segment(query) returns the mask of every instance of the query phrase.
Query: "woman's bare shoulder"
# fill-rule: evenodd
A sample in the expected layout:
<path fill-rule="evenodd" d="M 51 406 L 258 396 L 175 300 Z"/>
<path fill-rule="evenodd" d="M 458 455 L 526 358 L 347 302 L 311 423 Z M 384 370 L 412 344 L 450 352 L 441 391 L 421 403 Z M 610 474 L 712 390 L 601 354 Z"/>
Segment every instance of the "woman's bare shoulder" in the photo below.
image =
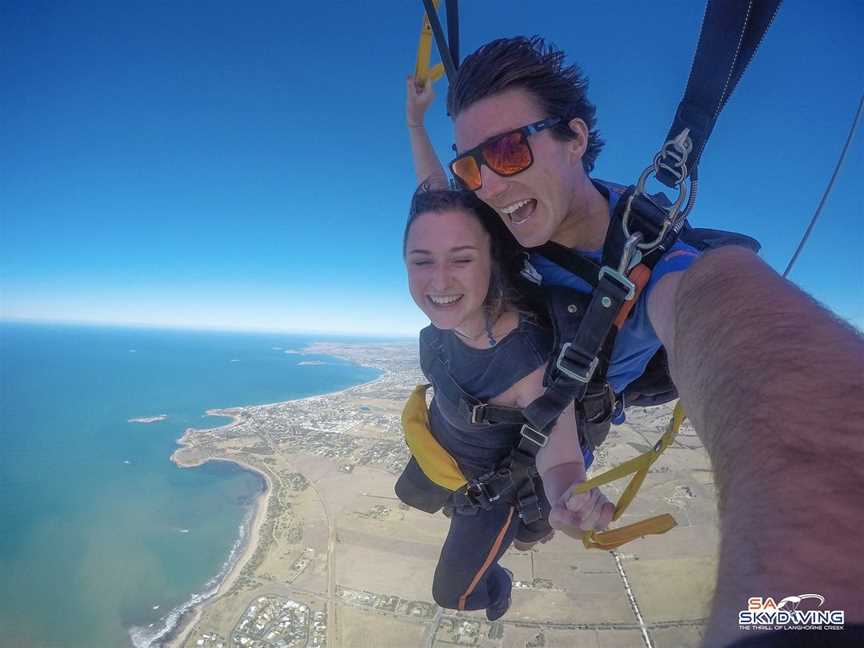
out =
<path fill-rule="evenodd" d="M 526 407 L 544 392 L 543 380 L 546 368 L 546 364 L 544 363 L 512 385 L 506 390 L 500 394 L 492 398 L 489 402 L 502 406 L 523 408 Z"/>

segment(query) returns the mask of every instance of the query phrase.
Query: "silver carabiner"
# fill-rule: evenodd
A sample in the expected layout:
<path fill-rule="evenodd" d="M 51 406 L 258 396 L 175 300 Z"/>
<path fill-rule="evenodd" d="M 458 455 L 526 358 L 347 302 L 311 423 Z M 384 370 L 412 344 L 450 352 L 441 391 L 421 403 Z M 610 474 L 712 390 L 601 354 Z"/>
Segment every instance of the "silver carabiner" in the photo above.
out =
<path fill-rule="evenodd" d="M 688 201 L 686 209 L 682 212 L 681 207 L 689 193 L 685 184 L 689 173 L 686 162 L 689 154 L 692 150 L 692 142 L 689 137 L 689 129 L 685 128 L 680 134 L 673 139 L 666 142 L 661 149 L 655 156 L 652 164 L 645 168 L 641 174 L 634 191 L 628 198 L 622 219 L 622 226 L 625 236 L 629 240 L 635 234 L 630 231 L 629 225 L 632 203 L 636 196 L 645 193 L 645 186 L 648 179 L 662 168 L 673 174 L 676 178 L 676 187 L 678 191 L 678 195 L 675 201 L 667 211 L 667 215 L 657 237 L 649 242 L 637 242 L 638 249 L 649 251 L 654 249 L 662 242 L 670 228 L 677 228 L 692 208 L 692 201 Z M 668 158 L 673 159 L 673 164 L 665 163 Z"/>

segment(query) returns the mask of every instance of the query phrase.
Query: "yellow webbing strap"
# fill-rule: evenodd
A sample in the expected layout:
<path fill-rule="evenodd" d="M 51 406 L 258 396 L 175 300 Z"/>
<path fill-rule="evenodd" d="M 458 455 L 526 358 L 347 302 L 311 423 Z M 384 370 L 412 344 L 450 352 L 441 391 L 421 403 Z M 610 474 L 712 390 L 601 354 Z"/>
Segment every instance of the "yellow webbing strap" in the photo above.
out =
<path fill-rule="evenodd" d="M 676 405 L 667 430 L 653 448 L 639 456 L 609 470 L 572 488 L 569 494 L 578 494 L 622 478 L 634 472 L 633 477 L 616 504 L 613 521 L 618 520 L 632 501 L 642 484 L 651 466 L 672 442 L 677 434 L 685 417 L 683 407 L 679 401 Z M 648 535 L 657 535 L 667 532 L 677 524 L 670 514 L 663 514 L 619 528 L 603 532 L 589 531 L 584 534 L 582 540 L 586 549 L 596 548 L 608 550 L 616 548 L 634 539 Z"/>
<path fill-rule="evenodd" d="M 468 483 L 452 456 L 438 443 L 429 430 L 428 413 L 425 394 L 430 385 L 417 385 L 409 397 L 402 412 L 402 423 L 406 442 L 424 474 L 433 482 L 452 491 L 457 491 Z"/>
<path fill-rule="evenodd" d="M 420 34 L 415 71 L 415 77 L 419 82 L 424 82 L 428 79 L 434 82 L 444 74 L 444 67 L 441 62 L 430 68 L 432 48 L 432 43 L 433 33 L 429 19 L 424 11 L 423 21 Z M 436 10 L 438 10 L 439 0 L 433 0 L 433 4 Z"/>

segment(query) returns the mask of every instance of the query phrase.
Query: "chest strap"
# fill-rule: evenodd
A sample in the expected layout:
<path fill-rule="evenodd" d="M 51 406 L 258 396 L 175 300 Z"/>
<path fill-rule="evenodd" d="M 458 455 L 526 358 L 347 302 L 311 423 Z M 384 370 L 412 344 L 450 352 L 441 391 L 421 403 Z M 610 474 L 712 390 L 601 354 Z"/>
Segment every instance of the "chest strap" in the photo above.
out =
<path fill-rule="evenodd" d="M 528 423 L 521 409 L 483 402 L 464 390 L 452 375 L 439 337 L 436 336 L 428 341 L 434 352 L 430 360 L 432 364 L 431 371 L 436 377 L 436 393 L 451 403 L 460 417 L 466 422 L 476 425 L 512 424 L 517 425 L 523 425 Z"/>

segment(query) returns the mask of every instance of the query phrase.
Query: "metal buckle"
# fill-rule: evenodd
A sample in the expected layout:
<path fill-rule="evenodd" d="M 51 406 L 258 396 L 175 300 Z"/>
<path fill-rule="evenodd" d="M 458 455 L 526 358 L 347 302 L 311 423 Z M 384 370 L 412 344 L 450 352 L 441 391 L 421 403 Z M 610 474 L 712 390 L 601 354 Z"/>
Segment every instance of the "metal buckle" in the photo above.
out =
<path fill-rule="evenodd" d="M 564 374 L 574 380 L 584 383 L 588 383 L 590 380 L 599 362 L 599 358 L 595 357 L 588 367 L 584 375 L 581 375 L 574 371 L 562 365 L 562 360 L 564 360 L 568 349 L 573 345 L 569 342 L 563 345 L 556 362 L 556 368 Z"/>
<path fill-rule="evenodd" d="M 603 277 L 607 275 L 620 283 L 628 291 L 625 300 L 629 301 L 633 299 L 635 295 L 635 284 L 628 279 L 624 274 L 607 266 L 603 266 L 600 271 L 598 277 L 598 281 L 602 281 Z"/>
<path fill-rule="evenodd" d="M 520 432 L 521 436 L 532 442 L 542 448 L 547 445 L 549 437 L 545 434 L 533 428 L 526 424 L 523 424 Z"/>
<path fill-rule="evenodd" d="M 482 424 L 486 422 L 483 416 L 483 414 L 485 411 L 486 404 L 480 403 L 481 404 L 474 405 L 471 409 L 471 423 L 477 425 Z"/>
<path fill-rule="evenodd" d="M 490 499 L 488 491 L 485 484 L 477 479 L 470 482 L 466 490 L 466 494 L 469 500 L 473 504 L 482 508 L 486 508 L 494 500 Z"/>

